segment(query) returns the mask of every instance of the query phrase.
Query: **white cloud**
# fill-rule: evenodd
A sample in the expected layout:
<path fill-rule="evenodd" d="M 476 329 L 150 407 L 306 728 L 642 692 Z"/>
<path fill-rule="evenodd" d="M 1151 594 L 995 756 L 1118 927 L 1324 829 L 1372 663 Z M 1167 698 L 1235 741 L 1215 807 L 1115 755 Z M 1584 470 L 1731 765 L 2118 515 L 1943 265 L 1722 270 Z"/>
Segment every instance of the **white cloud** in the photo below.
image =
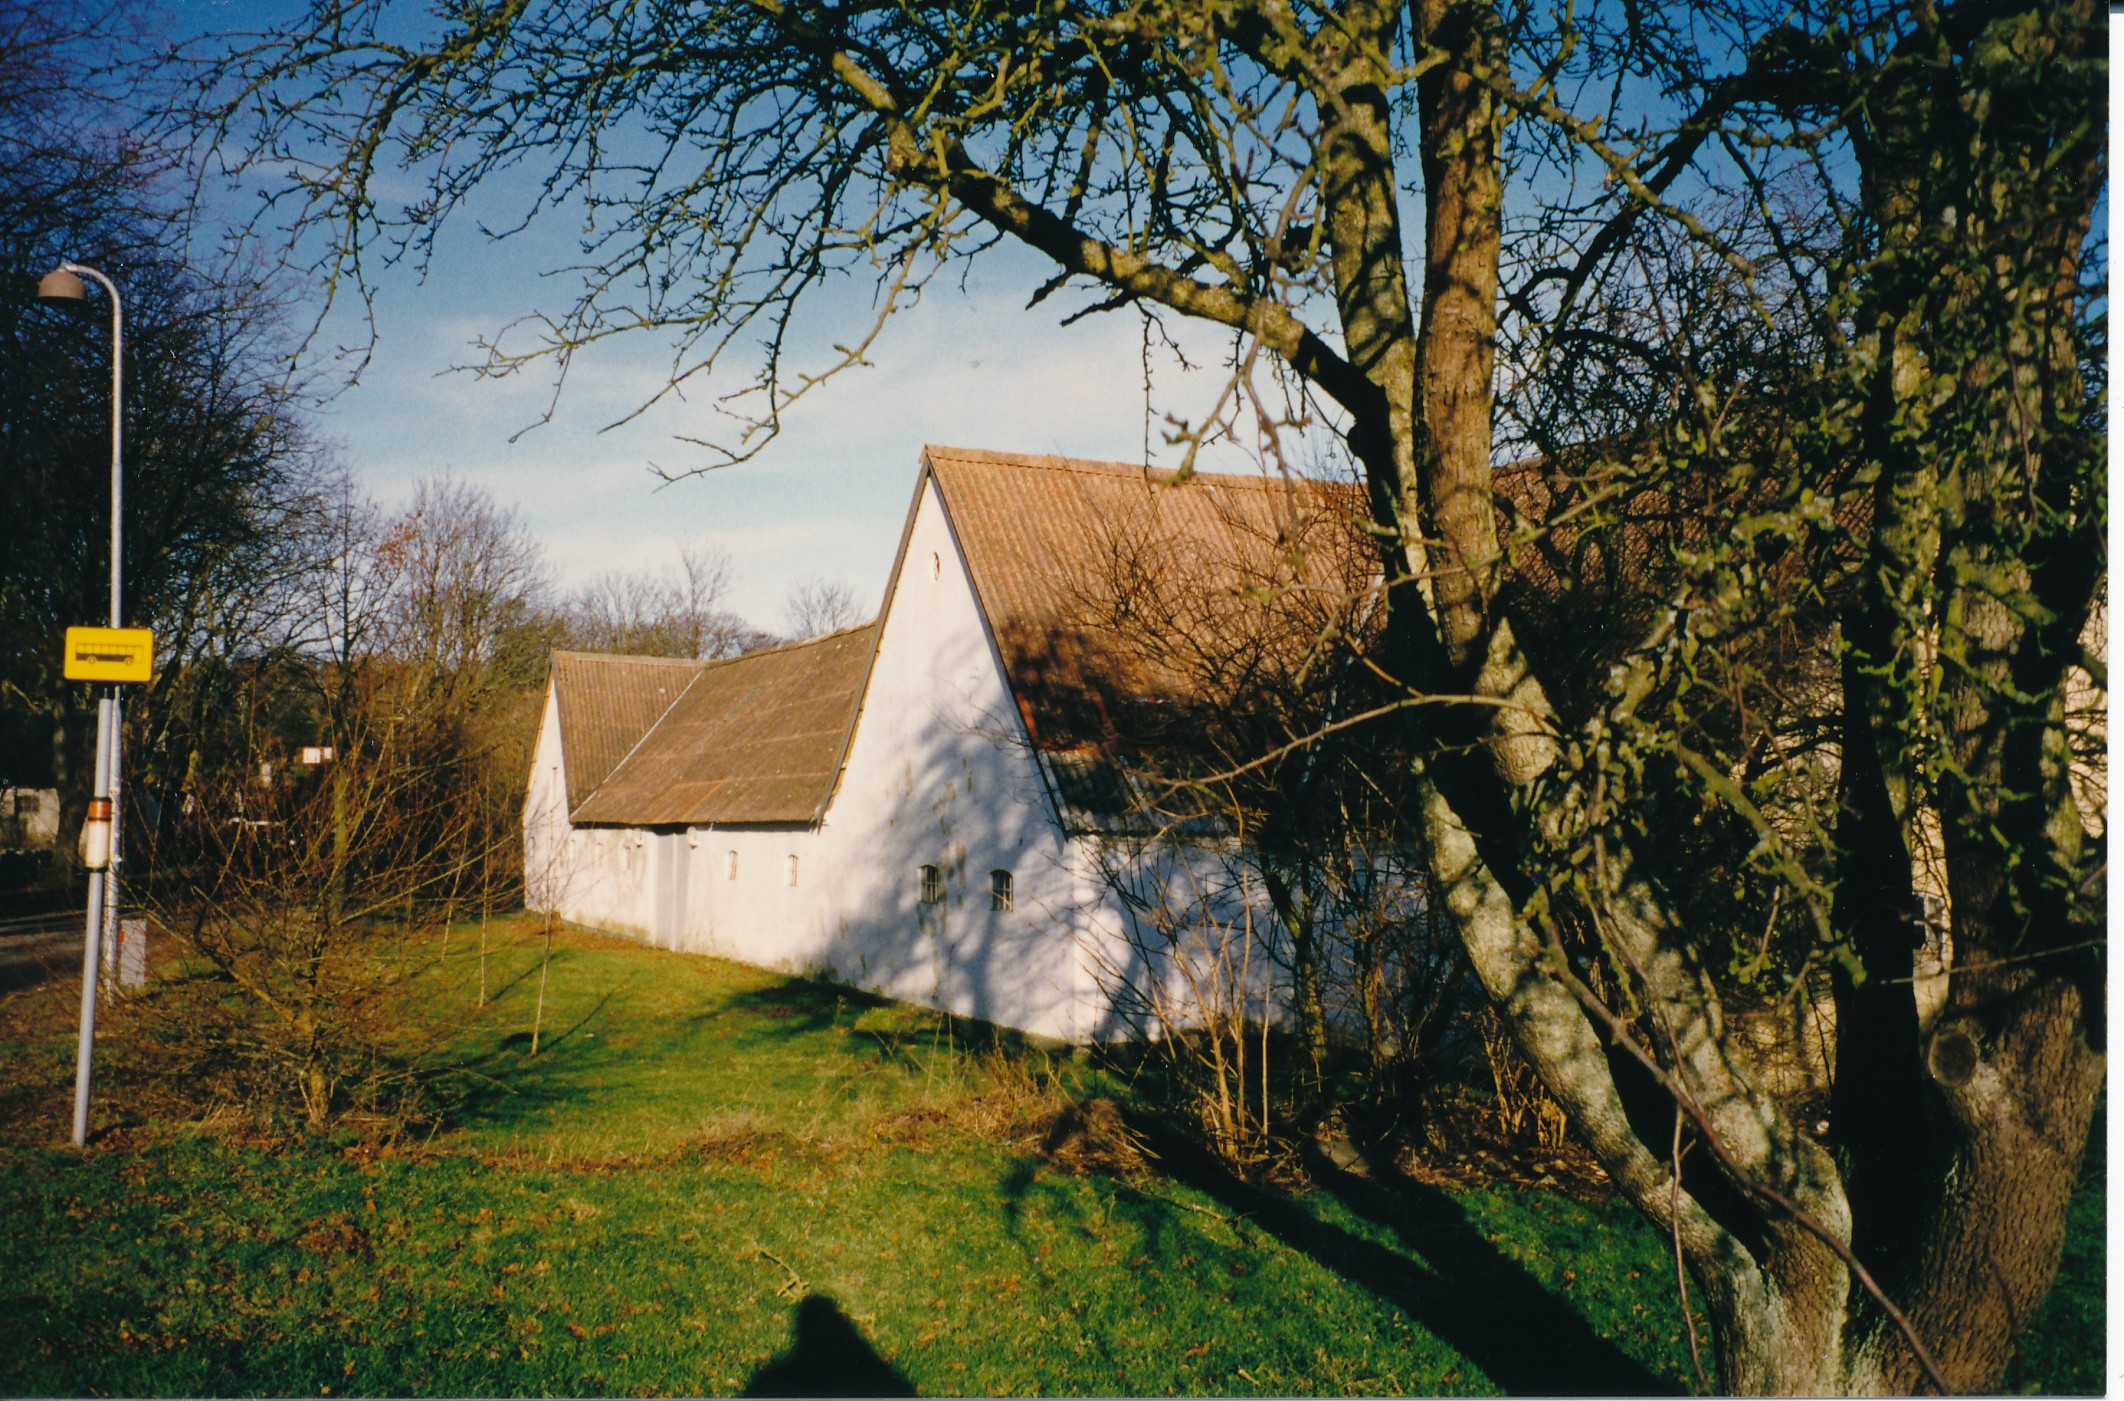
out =
<path fill-rule="evenodd" d="M 647 336 L 607 343 L 577 359 L 548 424 L 533 428 L 551 399 L 551 378 L 534 370 L 499 380 L 437 372 L 474 358 L 473 339 L 497 331 L 512 293 L 495 298 L 494 273 L 477 278 L 432 277 L 417 297 L 394 291 L 370 372 L 334 404 L 326 430 L 345 440 L 349 463 L 380 498 L 398 498 L 420 477 L 449 471 L 516 505 L 567 583 L 615 567 L 667 566 L 680 538 L 707 538 L 729 551 L 737 570 L 737 608 L 763 624 L 777 618 L 789 589 L 800 579 L 831 574 L 874 601 L 889 567 L 923 443 L 1140 461 L 1147 441 L 1140 322 L 1124 311 L 1060 328 L 1055 307 L 1023 311 L 1024 287 L 999 276 L 931 294 L 889 324 L 868 365 L 835 375 L 788 411 L 781 435 L 753 460 L 663 485 L 650 466 L 681 473 L 716 460 L 678 436 L 712 437 L 733 427 L 714 412 L 710 385 L 694 383 L 621 427 L 599 432 L 658 393 L 670 371 L 670 349 Z M 1219 392 L 1226 341 L 1210 328 L 1184 328 L 1188 355 L 1207 369 L 1180 375 L 1164 357 L 1152 411 L 1201 418 Z M 1247 471 L 1245 455 L 1227 447 L 1206 457 L 1203 466 Z M 1175 460 L 1156 421 L 1147 434 L 1153 461 Z M 822 304 L 820 321 L 843 309 L 859 324 L 866 311 Z"/>

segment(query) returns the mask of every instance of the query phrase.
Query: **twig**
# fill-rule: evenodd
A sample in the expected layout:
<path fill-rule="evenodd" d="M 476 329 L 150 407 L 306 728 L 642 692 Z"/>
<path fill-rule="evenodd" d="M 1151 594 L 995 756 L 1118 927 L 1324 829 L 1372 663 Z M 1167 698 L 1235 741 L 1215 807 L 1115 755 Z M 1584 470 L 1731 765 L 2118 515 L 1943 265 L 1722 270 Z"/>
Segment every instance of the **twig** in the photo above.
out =
<path fill-rule="evenodd" d="M 781 1257 L 768 1250 L 755 1239 L 751 1242 L 755 1256 L 780 1266 L 789 1277 L 776 1291 L 778 1297 L 789 1298 L 808 1291 L 809 1286 L 800 1274 Z"/>
<path fill-rule="evenodd" d="M 1711 1392 L 1701 1362 L 1698 1332 L 1689 1302 L 1684 1255 L 1681 1237 L 1679 1200 L 1682 1148 L 1681 1137 L 1684 1114 L 1677 1104 L 1670 1152 L 1672 1167 L 1670 1186 L 1670 1226 L 1676 1264 L 1678 1297 L 1688 1337 L 1693 1369 L 1699 1395 L 1708 1396 Z"/>

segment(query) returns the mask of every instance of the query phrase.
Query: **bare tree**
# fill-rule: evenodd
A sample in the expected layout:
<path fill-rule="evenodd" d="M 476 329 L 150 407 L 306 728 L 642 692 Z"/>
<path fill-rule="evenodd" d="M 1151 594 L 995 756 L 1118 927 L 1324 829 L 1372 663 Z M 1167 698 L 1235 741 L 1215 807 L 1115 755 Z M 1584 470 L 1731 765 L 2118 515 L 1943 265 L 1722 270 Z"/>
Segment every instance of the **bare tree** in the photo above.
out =
<path fill-rule="evenodd" d="M 1157 1031 L 1157 1052 L 1176 1063 L 1175 1082 L 1197 1093 L 1210 1142 L 1241 1164 L 1270 1153 L 1272 1136 L 1338 1134 L 1345 1101 L 1397 1115 L 1446 1067 L 1436 1053 L 1459 999 L 1461 960 L 1450 957 L 1406 819 L 1400 718 L 1409 698 L 1379 677 L 1382 606 L 1376 563 L 1352 482 L 1179 487 L 1175 498 L 1196 494 L 1183 534 L 1157 506 L 1112 512 L 1059 586 L 1068 599 L 1047 651 L 1082 664 L 1047 668 L 1040 696 L 1042 742 L 1107 802 L 1111 850 L 1099 870 L 1127 912 L 1127 956 L 1102 972 L 1116 1003 Z M 1361 1094 L 1344 1094 L 1337 1082 L 1350 1067 L 1361 1072 Z"/>
<path fill-rule="evenodd" d="M 491 681 L 504 638 L 544 604 L 552 575 L 537 544 L 524 531 L 513 509 L 501 507 L 482 489 L 448 477 L 417 482 L 408 508 L 386 526 L 381 548 L 399 571 L 390 612 L 390 652 L 441 682 L 454 685 Z"/>
<path fill-rule="evenodd" d="M 313 1128 L 346 1111 L 407 1106 L 418 1067 L 368 1034 L 367 1012 L 400 976 L 417 934 L 448 923 L 469 896 L 491 906 L 495 868 L 516 869 L 521 801 L 537 707 L 533 691 L 499 667 L 498 639 L 535 604 L 545 567 L 515 518 L 474 488 L 448 481 L 421 483 L 405 512 L 384 513 L 345 483 L 311 515 L 311 565 L 279 595 L 291 630 L 282 647 L 229 670 L 246 704 L 229 762 L 194 773 L 153 894 L 163 923 L 244 994 L 245 1005 L 201 1021 L 200 1028 L 271 1071 L 253 1087 L 262 1106 L 289 1099 Z"/>
<path fill-rule="evenodd" d="M 760 643 L 764 636 L 720 605 L 732 583 L 732 570 L 727 555 L 712 546 L 691 542 L 680 544 L 678 568 L 667 572 L 612 570 L 597 575 L 570 595 L 563 608 L 565 644 L 583 650 L 708 660 L 735 655 Z"/>
<path fill-rule="evenodd" d="M 34 300 L 37 277 L 63 260 L 87 262 L 115 278 L 125 298 L 126 621 L 157 632 L 157 680 L 127 700 L 128 791 L 150 799 L 130 806 L 126 828 L 136 858 L 152 812 L 181 785 L 192 757 L 213 656 L 263 644 L 320 453 L 301 422 L 303 394 L 288 381 L 282 304 L 260 266 L 239 261 L 218 267 L 195 257 L 183 204 L 169 185 L 176 155 L 137 132 L 137 115 L 123 108 L 127 76 L 111 62 L 139 39 L 120 7 L 0 1 L 0 261 L 9 271 L 0 281 L 0 507 L 10 524 L 0 537 L 0 712 L 12 732 L 36 737 L 38 752 L 7 757 L 61 792 L 61 830 L 74 831 L 87 802 L 91 721 L 86 692 L 59 674 L 63 628 L 105 617 L 108 576 L 111 334 L 106 305 L 85 316 Z"/>
<path fill-rule="evenodd" d="M 1327 7 L 1263 3 L 971 9 L 747 3 L 464 12 L 396 48 L 370 41 L 382 1 L 328 4 L 228 61 L 201 130 L 276 179 L 267 212 L 313 231 L 322 282 L 360 281 L 374 252 L 423 256 L 457 204 L 495 172 L 542 164 L 533 204 L 585 216 L 580 297 L 494 346 L 491 370 L 567 359 L 620 328 L 659 328 L 678 342 L 671 391 L 766 347 L 718 402 L 742 418 L 727 455 L 754 452 L 821 375 L 865 361 L 885 319 L 955 257 L 1014 240 L 1054 266 L 1034 300 L 1073 286 L 1086 306 L 1201 319 L 1232 333 L 1234 374 L 1217 405 L 1175 426 L 1183 444 L 1241 425 L 1271 444 L 1326 415 L 1363 468 L 1388 596 L 1383 672 L 1411 692 L 1409 824 L 1484 989 L 1617 1188 L 1670 1237 L 1707 1310 L 1726 1386 L 1785 1393 L 1993 1386 L 2056 1267 L 2064 1214 L 2102 1082 L 2103 858 L 2072 791 L 2066 695 L 2106 581 L 2099 262 L 2089 227 L 2105 181 L 2102 21 L 2091 2 L 1508 8 L 1480 0 Z M 1772 970 L 1794 997 L 1827 980 L 1837 1007 L 1839 1102 L 1825 1139 L 1764 1091 L 1726 1017 L 1732 978 L 1797 909 L 1808 950 Z M 1806 613 L 1832 621 L 1841 647 L 1819 759 L 1834 801 L 1810 811 L 1752 716 L 1781 678 L 1757 663 Z M 1556 511 L 1501 508 L 1495 395 L 1500 337 L 1605 427 L 1558 440 Z M 1636 591 L 1600 648 L 1547 658 L 1511 565 L 1566 537 Z M 794 309 L 843 272 L 877 279 L 876 312 L 810 367 L 784 364 Z M 1926 927 L 1914 856 L 1935 830 L 1945 857 L 1949 996 L 1928 1022 L 1906 977 Z M 1669 824 L 1692 803 L 1723 831 L 1754 830 L 1724 918 L 1705 918 L 1704 849 Z M 1641 485 L 1673 530 L 1636 557 L 1614 511 Z M 1712 289 L 1713 335 L 1640 294 L 1680 281 Z M 1790 331 L 1777 355 L 1721 357 L 1722 336 L 1758 324 Z M 401 204 L 371 175 L 403 153 L 433 177 Z M 1405 193 L 1421 189 L 1421 246 L 1404 227 Z M 1544 219 L 1521 239 L 1508 210 Z"/>
<path fill-rule="evenodd" d="M 855 591 L 843 581 L 814 578 L 801 581 L 793 587 L 784 606 L 784 615 L 792 640 L 802 640 L 817 637 L 863 622 L 865 618 Z"/>

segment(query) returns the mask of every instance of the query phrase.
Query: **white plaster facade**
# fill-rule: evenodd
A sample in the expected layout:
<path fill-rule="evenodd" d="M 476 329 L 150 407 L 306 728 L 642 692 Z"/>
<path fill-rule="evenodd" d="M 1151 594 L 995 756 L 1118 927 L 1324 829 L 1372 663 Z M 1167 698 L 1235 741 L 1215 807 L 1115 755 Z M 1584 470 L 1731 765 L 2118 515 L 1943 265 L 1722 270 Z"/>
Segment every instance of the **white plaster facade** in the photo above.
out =
<path fill-rule="evenodd" d="M 663 829 L 576 825 L 568 819 L 557 694 L 550 685 L 525 808 L 527 906 L 655 944 L 848 983 L 889 996 L 1063 1040 L 1082 1041 L 1118 1034 L 1097 972 L 1125 958 L 1120 945 L 1121 911 L 1079 840 L 1063 831 L 933 477 L 924 474 L 884 603 L 876 650 L 840 777 L 821 818 L 811 824 L 739 824 Z M 924 902 L 924 866 L 939 868 L 943 899 Z M 1010 909 L 996 909 L 991 879 L 1008 873 Z"/>

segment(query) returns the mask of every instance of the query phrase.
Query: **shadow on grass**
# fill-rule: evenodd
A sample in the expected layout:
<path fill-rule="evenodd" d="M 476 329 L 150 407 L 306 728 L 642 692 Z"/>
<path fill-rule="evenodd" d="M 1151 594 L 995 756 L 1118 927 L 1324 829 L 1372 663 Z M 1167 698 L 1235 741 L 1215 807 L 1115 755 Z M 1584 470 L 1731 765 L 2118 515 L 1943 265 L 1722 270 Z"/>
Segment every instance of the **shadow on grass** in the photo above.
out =
<path fill-rule="evenodd" d="M 482 1004 L 482 1009 L 498 1004 L 514 989 L 540 971 L 540 960 L 533 959 L 497 985 L 489 989 Z M 556 956 L 550 963 L 557 964 L 562 960 Z"/>
<path fill-rule="evenodd" d="M 845 985 L 806 979 L 794 979 L 734 994 L 716 1010 L 693 1019 L 697 1022 L 731 1011 L 756 1016 L 759 1027 L 748 1033 L 753 1039 L 794 1039 L 844 1029 L 851 1052 L 874 1052 L 878 1060 L 920 1072 L 927 1067 L 922 1056 L 948 1052 L 976 1057 L 994 1050 L 1014 1056 L 1037 1050 L 1037 1040 L 1010 1028 L 908 1004 Z M 861 1024 L 869 1013 L 873 1024 Z"/>
<path fill-rule="evenodd" d="M 880 1357 L 832 1299 L 813 1293 L 800 1302 L 792 1319 L 792 1342 L 786 1351 L 756 1371 L 740 1395 L 759 1397 L 835 1397 L 846 1396 L 911 1397 L 917 1393 L 904 1376 Z"/>
<path fill-rule="evenodd" d="M 507 1033 L 488 1053 L 459 1061 L 437 1073 L 446 1100 L 445 1117 L 454 1124 L 498 1126 L 537 1119 L 540 1110 L 579 1100 L 584 1090 L 575 1081 L 583 1068 L 561 1050 L 598 1016 L 614 998 L 608 991 L 568 1026 L 541 1032 L 536 1056 L 529 1055 L 532 1034 L 528 1029 Z M 570 1050 L 598 1052 L 606 1048 L 578 1044 Z"/>
<path fill-rule="evenodd" d="M 1152 1125 L 1136 1124 L 1167 1177 L 1198 1190 L 1247 1222 L 1338 1275 L 1399 1307 L 1412 1321 L 1461 1353 L 1508 1394 L 1581 1395 L 1676 1395 L 1680 1392 L 1595 1331 L 1580 1313 L 1487 1239 L 1449 1194 L 1402 1177 L 1376 1183 L 1339 1173 L 1324 1185 L 1357 1215 L 1391 1229 L 1403 1249 L 1397 1250 L 1320 1219 L 1286 1196 L 1243 1183 L 1197 1145 Z"/>
<path fill-rule="evenodd" d="M 580 1031 L 611 1002 L 614 994 L 610 990 L 600 997 L 594 1005 L 567 1028 L 543 1030 L 539 1035 L 540 1052 L 556 1048 Z M 505 1036 L 500 1044 L 506 1048 L 529 1048 L 533 1038 L 531 1031 L 519 1031 Z"/>
<path fill-rule="evenodd" d="M 884 999 L 856 990 L 804 979 L 790 978 L 755 988 L 737 991 L 687 1020 L 695 1026 L 733 1013 L 755 1018 L 758 1026 L 747 1033 L 755 1039 L 788 1039 L 827 1033 L 846 1015 L 895 1005 Z"/>

